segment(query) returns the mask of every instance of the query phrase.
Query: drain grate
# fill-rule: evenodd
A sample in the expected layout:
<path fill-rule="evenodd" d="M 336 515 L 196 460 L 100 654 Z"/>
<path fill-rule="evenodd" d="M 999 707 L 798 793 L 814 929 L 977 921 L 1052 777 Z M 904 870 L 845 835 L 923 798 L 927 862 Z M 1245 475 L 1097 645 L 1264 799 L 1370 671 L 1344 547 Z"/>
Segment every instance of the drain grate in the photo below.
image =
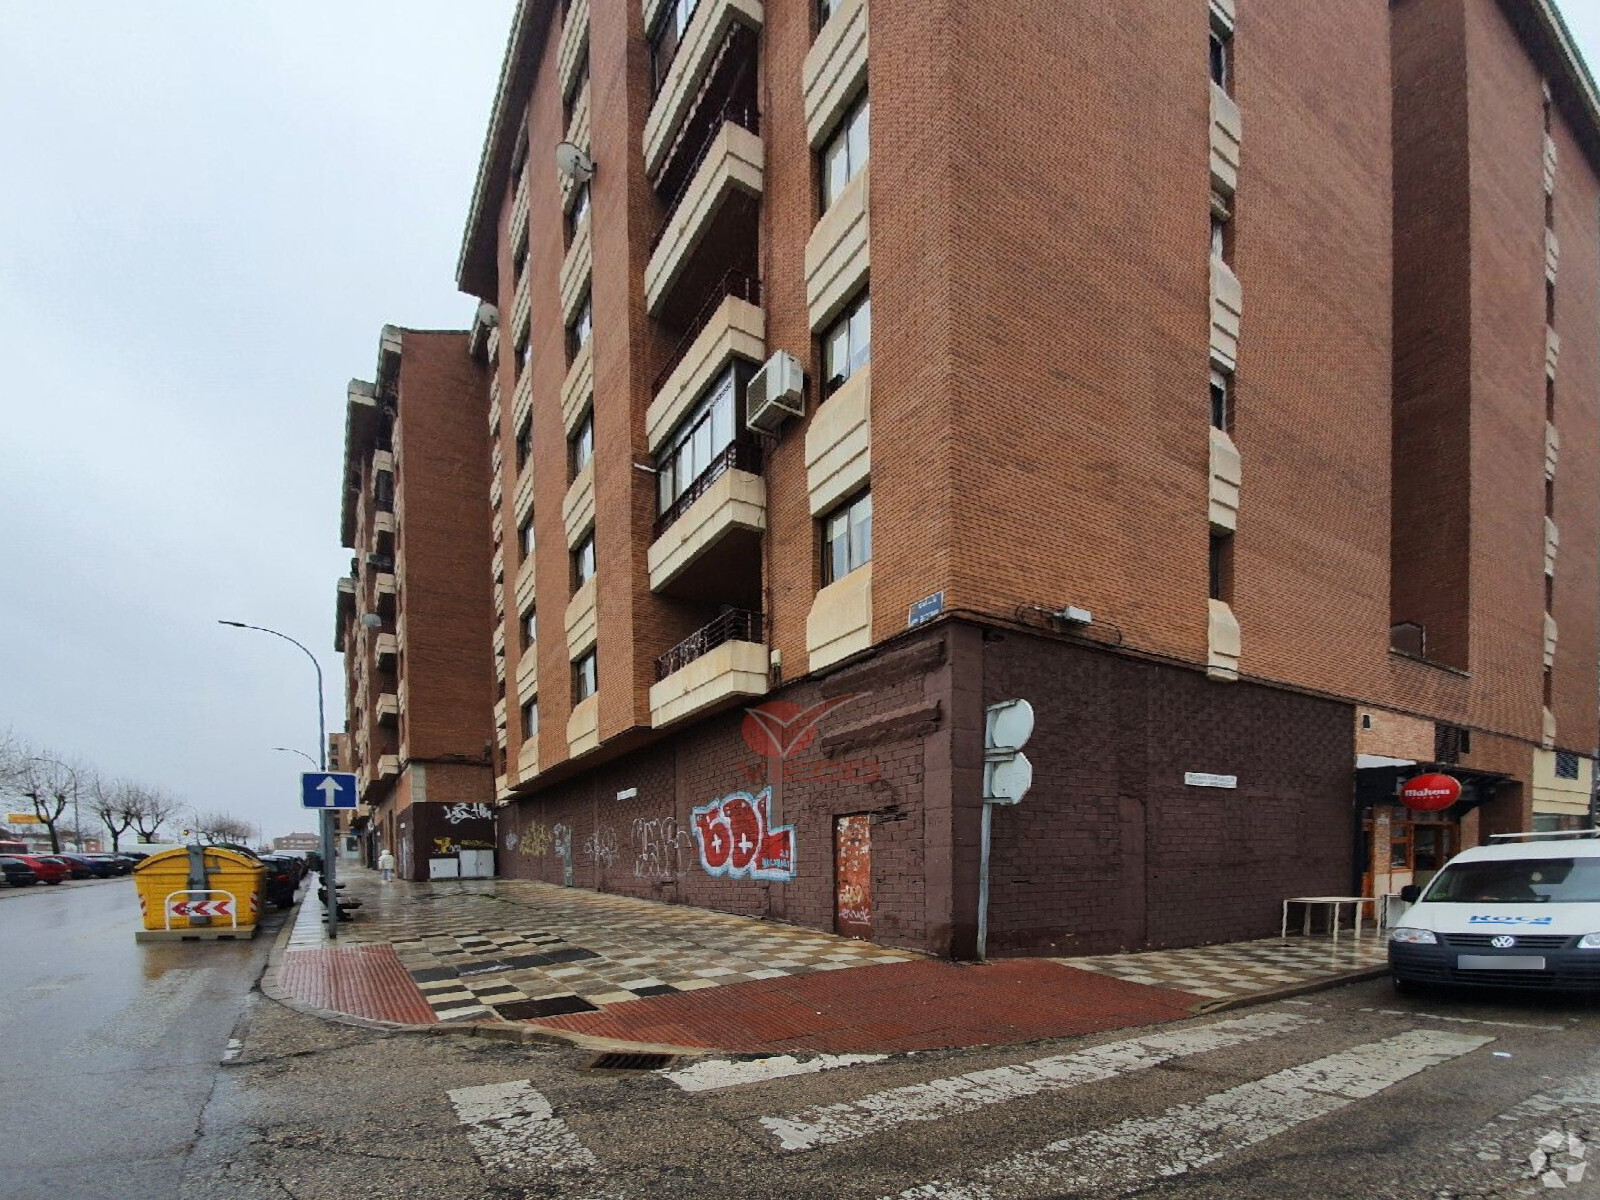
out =
<path fill-rule="evenodd" d="M 600 1054 L 587 1065 L 586 1069 L 593 1071 L 654 1071 L 663 1069 L 675 1062 L 676 1056 L 663 1053 L 632 1053 L 609 1052 Z"/>

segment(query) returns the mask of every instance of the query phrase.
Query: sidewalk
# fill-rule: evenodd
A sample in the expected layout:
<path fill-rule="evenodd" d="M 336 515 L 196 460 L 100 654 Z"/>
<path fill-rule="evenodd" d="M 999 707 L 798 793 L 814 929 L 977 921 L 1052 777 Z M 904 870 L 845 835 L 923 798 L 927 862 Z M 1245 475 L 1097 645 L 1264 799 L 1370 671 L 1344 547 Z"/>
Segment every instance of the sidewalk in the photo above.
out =
<path fill-rule="evenodd" d="M 981 964 L 955 963 L 774 922 L 527 881 L 486 880 L 383 884 L 372 870 L 346 868 L 347 897 L 364 901 L 357 920 L 341 925 L 337 943 L 326 942 L 313 888 L 274 954 L 262 989 L 277 1000 L 336 1019 L 515 1036 L 556 1037 L 738 1053 L 885 1052 L 1032 1041 L 1163 1022 L 1257 997 L 1359 978 L 1382 971 L 1383 940 L 1276 939 L 1216 947 L 1075 959 L 1014 958 Z"/>

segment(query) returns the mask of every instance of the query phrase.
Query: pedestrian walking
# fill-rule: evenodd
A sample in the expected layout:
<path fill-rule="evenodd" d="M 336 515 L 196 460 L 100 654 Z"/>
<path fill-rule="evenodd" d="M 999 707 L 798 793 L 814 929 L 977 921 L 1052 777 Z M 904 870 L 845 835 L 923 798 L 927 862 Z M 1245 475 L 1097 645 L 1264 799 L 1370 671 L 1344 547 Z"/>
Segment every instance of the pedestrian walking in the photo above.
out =
<path fill-rule="evenodd" d="M 386 883 L 392 881 L 395 864 L 395 859 L 391 851 L 385 848 L 379 856 L 378 865 L 382 877 L 382 881 Z"/>

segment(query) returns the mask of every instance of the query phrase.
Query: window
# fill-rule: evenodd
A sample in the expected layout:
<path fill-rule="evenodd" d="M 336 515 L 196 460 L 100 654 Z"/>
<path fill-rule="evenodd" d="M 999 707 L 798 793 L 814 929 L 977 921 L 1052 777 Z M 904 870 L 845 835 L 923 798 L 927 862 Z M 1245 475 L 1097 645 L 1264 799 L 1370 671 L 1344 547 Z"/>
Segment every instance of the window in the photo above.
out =
<path fill-rule="evenodd" d="M 1545 516 L 1553 518 L 1555 501 L 1555 487 L 1553 479 L 1547 478 L 1545 482 Z M 1551 579 L 1546 575 L 1547 589 Z"/>
<path fill-rule="evenodd" d="M 656 458 L 659 513 L 665 513 L 733 445 L 738 426 L 737 413 L 739 396 L 742 391 L 742 371 L 730 366 L 679 425 Z"/>
<path fill-rule="evenodd" d="M 1562 779 L 1575 780 L 1579 779 L 1579 755 L 1573 752 L 1557 751 L 1555 757 L 1555 776 Z"/>
<path fill-rule="evenodd" d="M 842 578 L 871 560 L 872 520 L 872 494 L 868 490 L 847 502 L 823 520 L 823 581 L 825 585 Z"/>
<path fill-rule="evenodd" d="M 578 185 L 572 206 L 566 218 L 566 244 L 570 245 L 582 223 L 588 217 L 590 206 L 590 185 L 586 182 Z"/>
<path fill-rule="evenodd" d="M 530 606 L 520 617 L 520 630 L 524 649 L 534 644 L 537 638 L 536 629 L 536 607 Z"/>
<path fill-rule="evenodd" d="M 1214 530 L 1210 533 L 1208 563 L 1208 592 L 1210 599 L 1231 604 L 1233 595 L 1233 534 Z"/>
<path fill-rule="evenodd" d="M 592 459 L 594 451 L 594 435 L 592 408 L 586 412 L 579 425 L 569 439 L 569 475 L 574 481 Z"/>
<path fill-rule="evenodd" d="M 1548 613 L 1553 612 L 1554 586 L 1554 580 L 1552 575 L 1547 574 L 1543 576 L 1544 586 L 1545 611 Z"/>
<path fill-rule="evenodd" d="M 1232 30 L 1222 30 L 1213 26 L 1210 32 L 1210 75 L 1212 82 L 1231 94 L 1232 82 Z"/>
<path fill-rule="evenodd" d="M 592 298 L 586 294 L 576 315 L 567 328 L 567 345 L 569 361 L 575 358 L 587 343 L 592 333 Z"/>
<path fill-rule="evenodd" d="M 825 395 L 831 395 L 861 367 L 870 361 L 871 341 L 871 309 L 870 294 L 864 290 L 846 309 L 823 336 L 823 388 Z"/>
<path fill-rule="evenodd" d="M 838 7 L 841 0 L 818 0 L 817 8 L 818 28 L 826 24 Z"/>
<path fill-rule="evenodd" d="M 572 556 L 574 583 L 574 591 L 595 576 L 596 566 L 594 535 L 590 533 L 573 551 Z"/>
<path fill-rule="evenodd" d="M 1210 377 L 1211 421 L 1212 426 L 1225 432 L 1230 431 L 1232 415 L 1231 377 L 1223 372 L 1212 369 Z"/>
<path fill-rule="evenodd" d="M 523 740 L 530 740 L 538 735 L 538 715 L 537 696 L 524 703 L 521 707 L 523 736 Z"/>
<path fill-rule="evenodd" d="M 579 703 L 595 694 L 597 690 L 597 667 L 596 652 L 591 650 L 573 664 L 573 686 L 574 702 Z"/>
<path fill-rule="evenodd" d="M 652 94 L 659 92 L 664 83 L 695 9 L 697 0 L 668 0 L 666 10 L 650 38 L 652 55 Z"/>
<path fill-rule="evenodd" d="M 524 468 L 531 454 L 532 445 L 531 414 L 516 432 L 515 447 L 516 464 L 518 472 Z"/>
<path fill-rule="evenodd" d="M 1483 860 L 1446 866 L 1434 879 L 1422 899 L 1429 903 L 1511 904 L 1592 903 L 1600 901 L 1600 858 L 1558 858 L 1499 860 Z"/>
<path fill-rule="evenodd" d="M 531 513 L 519 527 L 518 532 L 519 551 L 522 559 L 526 560 L 534 557 L 535 547 L 534 519 Z"/>
<path fill-rule="evenodd" d="M 1544 200 L 1545 222 L 1547 228 L 1554 229 L 1555 216 L 1554 197 L 1551 193 L 1547 192 Z"/>
<path fill-rule="evenodd" d="M 529 239 L 524 239 L 520 249 L 514 256 L 513 263 L 514 273 L 513 280 L 520 280 L 529 257 L 530 243 Z"/>
<path fill-rule="evenodd" d="M 1234 226 L 1231 212 L 1227 206 L 1217 195 L 1213 193 L 1210 220 L 1210 249 L 1211 255 L 1226 264 L 1232 265 L 1234 248 Z"/>
<path fill-rule="evenodd" d="M 1554 326 L 1556 296 L 1554 283 L 1547 279 L 1545 286 L 1545 305 L 1546 323 L 1550 326 Z"/>
<path fill-rule="evenodd" d="M 579 99 L 589 79 L 589 62 L 586 54 L 583 64 L 576 74 L 568 91 L 563 95 L 563 129 L 570 130 Z"/>
<path fill-rule="evenodd" d="M 822 150 L 822 205 L 824 212 L 836 201 L 848 183 L 866 166 L 868 159 L 869 98 L 864 95 L 848 111 Z"/>

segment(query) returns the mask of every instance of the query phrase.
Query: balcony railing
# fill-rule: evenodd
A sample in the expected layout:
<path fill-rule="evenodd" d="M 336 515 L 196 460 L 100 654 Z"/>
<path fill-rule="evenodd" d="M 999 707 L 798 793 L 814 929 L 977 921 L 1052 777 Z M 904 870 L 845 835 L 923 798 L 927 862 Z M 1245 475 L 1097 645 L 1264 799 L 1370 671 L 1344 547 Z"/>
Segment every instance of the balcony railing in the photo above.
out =
<path fill-rule="evenodd" d="M 701 166 L 711 151 L 724 124 L 731 122 L 758 136 L 760 135 L 760 114 L 754 105 L 741 101 L 730 101 L 717 113 L 713 115 L 693 158 L 683 170 L 680 180 L 670 196 L 665 197 L 665 210 L 660 224 L 650 243 L 650 248 L 653 252 L 662 240 L 677 210 L 687 195 Z"/>
<path fill-rule="evenodd" d="M 656 661 L 657 681 L 662 680 L 721 645 L 731 641 L 761 643 L 763 636 L 763 618 L 761 614 L 737 609 L 729 609 L 676 645 Z"/>
<path fill-rule="evenodd" d="M 673 372 L 680 364 L 699 335 L 709 323 L 726 297 L 736 297 L 759 307 L 761 300 L 761 286 L 758 279 L 741 271 L 729 271 L 712 289 L 654 381 L 651 393 L 652 397 L 660 392 Z"/>
<path fill-rule="evenodd" d="M 739 469 L 755 474 L 760 474 L 762 457 L 760 446 L 753 438 L 738 437 L 711 462 L 707 467 L 655 521 L 652 536 L 658 538 L 688 511 L 690 507 L 719 479 L 730 469 Z"/>

